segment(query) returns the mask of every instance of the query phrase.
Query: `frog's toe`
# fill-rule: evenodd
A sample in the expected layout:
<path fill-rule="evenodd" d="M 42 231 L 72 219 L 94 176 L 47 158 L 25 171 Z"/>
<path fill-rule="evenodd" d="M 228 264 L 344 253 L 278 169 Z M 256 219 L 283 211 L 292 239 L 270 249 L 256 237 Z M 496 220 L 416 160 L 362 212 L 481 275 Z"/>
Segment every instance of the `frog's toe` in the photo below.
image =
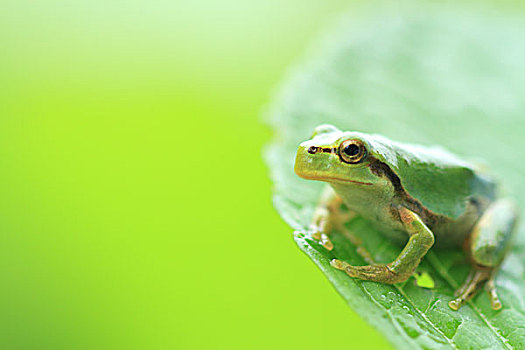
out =
<path fill-rule="evenodd" d="M 491 308 L 494 310 L 499 310 L 502 308 L 502 304 L 497 295 L 492 296 L 492 295 L 489 296 L 491 303 Z"/>
<path fill-rule="evenodd" d="M 332 259 L 330 263 L 332 267 L 333 267 L 339 270 L 345 270 L 346 267 L 351 265 L 343 261 L 336 259 Z"/>
<path fill-rule="evenodd" d="M 328 235 L 324 234 L 321 234 L 321 237 L 320 242 L 322 246 L 326 249 L 330 251 L 333 250 L 334 246 L 330 239 L 329 239 Z"/>
<path fill-rule="evenodd" d="M 497 294 L 496 288 L 493 277 L 491 277 L 487 282 L 485 286 L 486 290 L 487 290 L 491 305 L 492 310 L 498 310 L 502 308 L 502 304 Z"/>
<path fill-rule="evenodd" d="M 456 298 L 448 303 L 449 307 L 454 310 L 456 311 L 460 309 L 460 307 L 464 305 L 466 302 L 465 300 L 460 298 Z"/>
<path fill-rule="evenodd" d="M 454 297 L 456 297 L 456 298 L 462 295 L 465 291 L 472 283 L 472 281 L 476 274 L 476 270 L 472 268 L 469 274 L 464 282 L 454 293 Z"/>
<path fill-rule="evenodd" d="M 319 244 L 323 246 L 326 249 L 330 251 L 333 250 L 334 246 L 327 234 L 323 233 L 319 231 L 314 231 L 311 235 L 312 238 L 319 242 Z"/>
<path fill-rule="evenodd" d="M 345 272 L 351 277 L 355 277 L 359 279 L 391 284 L 405 281 L 412 274 L 397 274 L 387 265 L 382 264 L 376 265 L 354 266 L 337 259 L 333 259 L 330 263 L 332 267 Z"/>
<path fill-rule="evenodd" d="M 494 310 L 497 310 L 501 308 L 501 303 L 497 295 L 492 277 L 494 273 L 494 269 L 477 267 L 473 269 L 461 287 L 455 293 L 456 298 L 449 302 L 449 307 L 454 310 L 458 310 L 465 304 L 474 297 L 484 284 L 486 289 L 487 290 L 491 301 L 491 305 Z"/>

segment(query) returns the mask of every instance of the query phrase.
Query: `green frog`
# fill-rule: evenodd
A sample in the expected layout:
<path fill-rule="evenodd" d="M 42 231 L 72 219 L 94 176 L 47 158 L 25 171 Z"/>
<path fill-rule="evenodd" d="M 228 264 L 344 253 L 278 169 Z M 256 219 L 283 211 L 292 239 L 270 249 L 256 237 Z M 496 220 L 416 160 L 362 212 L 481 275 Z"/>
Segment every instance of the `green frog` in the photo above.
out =
<path fill-rule="evenodd" d="M 468 301 L 485 285 L 493 310 L 503 307 L 497 294 L 494 281 L 495 275 L 508 250 L 518 217 L 517 207 L 512 200 L 497 198 L 495 181 L 481 168 L 460 158 L 440 147 L 428 147 L 392 141 L 382 136 L 357 132 L 342 131 L 331 125 L 322 125 L 317 127 L 311 139 L 302 143 L 298 148 L 295 164 L 295 173 L 305 179 L 322 181 L 330 184 L 321 197 L 312 221 L 313 237 L 328 250 L 334 249 L 329 236 L 331 230 L 341 217 L 342 203 L 351 211 L 366 219 L 388 239 L 405 242 L 405 246 L 395 260 L 386 264 L 371 263 L 365 266 L 354 266 L 338 259 L 331 260 L 331 265 L 354 278 L 390 284 L 403 282 L 412 276 L 422 259 L 432 247 L 465 247 L 472 265 L 470 274 L 449 303 L 452 309 L 457 310 Z"/>

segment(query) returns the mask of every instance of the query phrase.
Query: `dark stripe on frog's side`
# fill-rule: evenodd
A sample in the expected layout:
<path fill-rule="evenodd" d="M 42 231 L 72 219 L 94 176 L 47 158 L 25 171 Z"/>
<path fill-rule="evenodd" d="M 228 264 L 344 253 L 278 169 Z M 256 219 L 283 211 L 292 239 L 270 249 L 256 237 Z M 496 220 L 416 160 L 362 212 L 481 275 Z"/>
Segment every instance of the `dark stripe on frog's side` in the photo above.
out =
<path fill-rule="evenodd" d="M 393 186 L 396 194 L 401 200 L 405 206 L 419 215 L 425 223 L 432 225 L 448 221 L 449 220 L 445 217 L 434 213 L 422 205 L 422 203 L 408 194 L 408 193 L 404 188 L 398 176 L 391 169 L 387 164 L 382 162 L 378 159 L 370 155 L 369 158 L 370 161 L 368 166 L 372 172 L 378 176 L 384 176 L 389 179 Z M 315 147 L 312 153 L 322 152 L 324 153 L 339 154 L 338 147 Z M 392 214 L 397 216 L 397 211 L 393 208 Z"/>
<path fill-rule="evenodd" d="M 370 162 L 368 166 L 373 173 L 379 176 L 384 176 L 391 182 L 396 194 L 407 208 L 418 214 L 425 223 L 431 226 L 449 221 L 449 219 L 441 215 L 437 215 L 427 208 L 418 200 L 412 197 L 404 188 L 400 179 L 390 167 L 373 156 L 369 156 Z"/>
<path fill-rule="evenodd" d="M 437 214 L 426 207 L 418 200 L 411 196 L 404 188 L 398 175 L 385 163 L 376 158 L 371 155 L 368 156 L 369 162 L 368 166 L 373 173 L 379 176 L 385 176 L 392 184 L 396 195 L 407 209 L 409 209 L 418 214 L 427 225 L 432 226 L 445 224 L 451 222 L 451 220 L 445 216 Z M 320 152 L 324 153 L 339 154 L 339 147 L 315 147 L 314 153 Z M 478 213 L 479 216 L 484 209 L 480 202 L 475 198 L 471 197 L 468 202 Z M 393 207 L 392 215 L 397 216 L 397 210 Z"/>

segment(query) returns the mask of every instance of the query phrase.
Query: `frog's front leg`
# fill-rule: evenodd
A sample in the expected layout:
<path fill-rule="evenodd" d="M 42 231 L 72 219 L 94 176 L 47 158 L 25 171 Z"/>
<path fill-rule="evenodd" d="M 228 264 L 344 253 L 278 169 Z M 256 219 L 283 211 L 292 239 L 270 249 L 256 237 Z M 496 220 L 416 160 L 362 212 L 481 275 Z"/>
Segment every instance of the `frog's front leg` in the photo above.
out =
<path fill-rule="evenodd" d="M 434 236 L 430 229 L 426 226 L 417 214 L 403 207 L 399 209 L 400 219 L 410 238 L 404 249 L 393 262 L 387 264 L 383 264 L 363 266 L 352 266 L 345 262 L 335 259 L 331 261 L 331 265 L 336 268 L 345 271 L 349 276 L 360 278 L 360 279 L 392 284 L 402 282 L 409 278 L 417 267 L 422 259 L 434 243 Z"/>
<path fill-rule="evenodd" d="M 457 298 L 451 301 L 449 305 L 452 309 L 457 310 L 469 300 L 474 297 L 484 284 L 489 296 L 492 309 L 496 310 L 500 309 L 502 305 L 497 295 L 494 280 L 498 268 L 503 260 L 508 248 L 517 219 L 517 209 L 514 202 L 503 199 L 492 204 L 485 212 L 474 228 L 470 236 L 470 244 L 469 246 L 470 254 L 473 264 L 473 269 L 463 284 L 456 293 Z"/>
<path fill-rule="evenodd" d="M 319 202 L 314 212 L 312 222 L 310 225 L 311 232 L 313 232 L 312 237 L 320 242 L 320 244 L 328 250 L 333 250 L 333 244 L 330 239 L 329 235 L 333 228 L 341 224 L 346 218 L 341 212 L 340 208 L 343 200 L 334 192 L 330 186 L 326 186 L 322 194 Z"/>

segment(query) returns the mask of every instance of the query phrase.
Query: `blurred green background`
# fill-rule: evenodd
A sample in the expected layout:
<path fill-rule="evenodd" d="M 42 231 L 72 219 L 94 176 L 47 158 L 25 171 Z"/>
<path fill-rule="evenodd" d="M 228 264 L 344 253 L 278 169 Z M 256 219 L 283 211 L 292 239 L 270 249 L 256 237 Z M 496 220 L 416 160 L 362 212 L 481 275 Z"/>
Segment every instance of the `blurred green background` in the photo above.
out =
<path fill-rule="evenodd" d="M 260 154 L 271 133 L 260 121 L 260 115 L 290 63 L 301 56 L 310 41 L 333 16 L 349 7 L 343 0 L 171 1 L 2 1 L 0 5 L 0 277 L 0 349 L 241 349 L 388 348 L 383 338 L 348 309 L 321 274 L 294 245 L 290 228 L 278 217 L 271 204 L 271 185 Z"/>

